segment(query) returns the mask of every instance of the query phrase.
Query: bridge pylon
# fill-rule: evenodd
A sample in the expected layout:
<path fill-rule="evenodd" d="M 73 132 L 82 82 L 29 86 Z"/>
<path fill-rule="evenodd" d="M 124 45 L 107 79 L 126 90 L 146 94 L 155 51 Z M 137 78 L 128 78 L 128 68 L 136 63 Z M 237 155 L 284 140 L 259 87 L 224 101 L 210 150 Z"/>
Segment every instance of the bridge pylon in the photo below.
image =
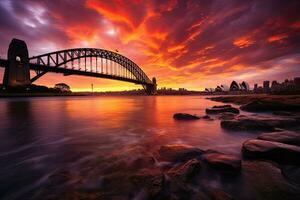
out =
<path fill-rule="evenodd" d="M 157 92 L 157 88 L 156 79 L 154 76 L 152 79 L 152 84 L 146 85 L 146 89 L 145 89 L 147 94 L 150 95 L 155 95 Z"/>
<path fill-rule="evenodd" d="M 26 43 L 24 41 L 17 39 L 13 38 L 9 46 L 7 57 L 8 59 L 7 65 L 5 66 L 5 70 L 3 80 L 3 85 L 7 87 L 8 86 L 25 86 L 30 84 L 31 83 L 30 79 L 30 75 L 29 60 L 28 51 Z"/>

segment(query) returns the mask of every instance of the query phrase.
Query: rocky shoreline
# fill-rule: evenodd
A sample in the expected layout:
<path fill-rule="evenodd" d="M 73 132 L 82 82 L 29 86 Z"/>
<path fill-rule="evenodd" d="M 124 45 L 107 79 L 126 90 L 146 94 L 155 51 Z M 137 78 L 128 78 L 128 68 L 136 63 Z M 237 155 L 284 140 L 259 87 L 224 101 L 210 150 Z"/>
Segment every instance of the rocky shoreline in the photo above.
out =
<path fill-rule="evenodd" d="M 131 157 L 132 153 L 122 152 L 125 157 L 114 155 L 95 160 L 91 163 L 85 163 L 77 170 L 67 170 L 57 171 L 49 177 L 49 185 L 38 193 L 33 199 L 83 199 L 114 199 L 118 200 L 133 199 L 183 200 L 188 199 L 196 200 L 263 199 L 300 199 L 300 119 L 296 109 L 291 112 L 289 105 L 283 109 L 269 109 L 270 113 L 277 110 L 285 114 L 276 113 L 268 117 L 255 114 L 248 116 L 239 113 L 248 105 L 252 106 L 262 100 L 252 99 L 247 101 L 243 99 L 233 100 L 235 97 L 214 97 L 214 100 L 223 101 L 227 103 L 236 102 L 244 101 L 239 109 L 228 104 L 215 106 L 206 109 L 206 115 L 201 116 L 184 113 L 174 113 L 174 120 L 200 121 L 207 120 L 219 120 L 222 128 L 235 134 L 243 131 L 253 133 L 253 138 L 243 142 L 241 150 L 242 158 L 211 149 L 206 149 L 177 143 L 163 145 L 156 149 Z M 298 104 L 292 104 L 292 108 L 298 108 Z M 285 105 L 289 101 L 284 101 Z"/>

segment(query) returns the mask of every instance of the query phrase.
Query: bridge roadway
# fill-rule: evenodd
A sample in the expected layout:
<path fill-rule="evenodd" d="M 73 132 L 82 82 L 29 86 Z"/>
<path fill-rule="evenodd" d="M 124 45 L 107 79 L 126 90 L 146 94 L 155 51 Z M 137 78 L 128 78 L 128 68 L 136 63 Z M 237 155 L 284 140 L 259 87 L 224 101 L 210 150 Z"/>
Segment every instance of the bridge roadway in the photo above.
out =
<path fill-rule="evenodd" d="M 30 63 L 29 62 L 29 66 L 31 70 L 47 72 L 61 73 L 67 76 L 70 75 L 74 75 L 87 76 L 91 77 L 104 78 L 129 82 L 137 84 L 146 85 L 152 85 L 152 83 L 145 83 L 144 81 L 136 80 L 129 78 L 118 76 L 115 75 L 102 73 L 82 70 L 68 68 L 66 67 L 57 67 L 41 65 Z M 0 67 L 6 68 L 5 67 L 8 63 L 8 61 L 0 58 Z"/>

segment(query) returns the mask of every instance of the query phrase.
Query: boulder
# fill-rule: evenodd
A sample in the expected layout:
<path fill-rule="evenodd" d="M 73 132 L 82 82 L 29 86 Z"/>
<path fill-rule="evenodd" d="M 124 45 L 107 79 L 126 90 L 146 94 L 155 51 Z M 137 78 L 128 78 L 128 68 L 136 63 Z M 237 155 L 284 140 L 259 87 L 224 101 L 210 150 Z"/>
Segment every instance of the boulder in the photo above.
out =
<path fill-rule="evenodd" d="M 176 166 L 171 168 L 167 173 L 169 176 L 177 178 L 183 181 L 188 181 L 190 180 L 196 175 L 200 172 L 201 168 L 201 163 L 196 159 L 191 159 L 182 164 L 180 164 Z"/>
<path fill-rule="evenodd" d="M 277 111 L 299 111 L 300 109 L 300 105 L 290 103 L 288 104 L 284 103 L 286 102 L 276 101 L 270 101 L 254 100 L 240 107 L 241 109 L 242 110 L 252 112 L 258 112 Z"/>
<path fill-rule="evenodd" d="M 292 145 L 269 141 L 256 139 L 250 139 L 243 143 L 242 151 L 244 156 L 251 158 L 260 158 L 275 161 L 279 163 L 288 164 L 294 164 L 299 165 L 300 163 L 300 147 Z"/>
<path fill-rule="evenodd" d="M 216 105 L 211 108 L 231 108 L 232 106 L 228 104 L 226 105 L 222 105 L 216 106 Z"/>
<path fill-rule="evenodd" d="M 229 105 L 226 105 L 222 106 L 214 106 L 211 108 L 207 108 L 206 111 L 207 114 L 215 114 L 226 113 L 224 112 L 230 113 L 239 114 L 239 109 L 232 107 Z"/>
<path fill-rule="evenodd" d="M 173 116 L 174 119 L 179 120 L 197 120 L 201 118 L 199 117 L 198 116 L 185 113 L 175 113 Z"/>
<path fill-rule="evenodd" d="M 300 134 L 299 132 L 289 131 L 279 131 L 281 132 L 276 132 L 264 133 L 258 136 L 258 139 L 270 141 L 273 141 L 288 144 L 300 146 Z"/>
<path fill-rule="evenodd" d="M 137 170 L 145 168 L 149 168 L 153 167 L 155 163 L 155 159 L 151 156 L 142 156 L 137 158 L 136 158 L 131 162 L 130 163 L 128 167 L 131 170 Z"/>
<path fill-rule="evenodd" d="M 172 144 L 170 145 L 165 145 L 160 147 L 159 151 L 159 155 L 161 160 L 173 162 L 184 161 L 201 156 L 204 151 L 200 149 L 191 146 L 180 144 Z"/>
<path fill-rule="evenodd" d="M 231 120 L 222 120 L 221 122 L 221 126 L 222 128 L 234 131 L 274 131 L 275 129 L 276 128 L 272 125 L 264 121 L 255 119 L 235 119 Z"/>
<path fill-rule="evenodd" d="M 241 160 L 238 158 L 234 156 L 222 153 L 217 151 L 211 150 L 207 150 L 202 156 L 203 160 L 209 164 L 209 166 L 218 170 L 225 171 L 235 172 L 239 172 L 241 169 Z"/>
<path fill-rule="evenodd" d="M 289 181 L 300 186 L 300 166 L 286 165 L 281 167 L 282 173 Z"/>
<path fill-rule="evenodd" d="M 276 165 L 272 163 L 263 161 L 259 161 L 243 161 L 242 166 L 243 170 L 242 171 L 243 180 L 245 184 L 245 189 L 240 194 L 236 199 L 285 199 L 285 200 L 300 199 L 300 192 L 299 188 L 293 184 L 289 183 L 286 179 L 282 174 L 280 168 Z"/>
<path fill-rule="evenodd" d="M 136 188 L 144 188 L 142 189 L 146 191 L 146 199 L 154 199 L 158 198 L 162 194 L 164 187 L 165 177 L 163 173 L 159 171 L 155 170 L 142 170 L 144 171 L 139 171 L 138 173 L 131 176 L 130 179 L 130 180 Z"/>
<path fill-rule="evenodd" d="M 232 120 L 222 120 L 221 122 L 221 126 L 222 128 L 231 130 L 236 131 L 267 131 L 267 132 L 276 130 L 276 128 L 289 129 L 299 126 L 300 121 L 295 119 L 268 119 L 254 118 L 242 117 L 238 117 Z"/>
<path fill-rule="evenodd" d="M 231 120 L 235 118 L 236 116 L 236 114 L 232 113 L 224 112 L 226 113 L 221 113 L 221 115 L 219 117 L 220 120 Z"/>

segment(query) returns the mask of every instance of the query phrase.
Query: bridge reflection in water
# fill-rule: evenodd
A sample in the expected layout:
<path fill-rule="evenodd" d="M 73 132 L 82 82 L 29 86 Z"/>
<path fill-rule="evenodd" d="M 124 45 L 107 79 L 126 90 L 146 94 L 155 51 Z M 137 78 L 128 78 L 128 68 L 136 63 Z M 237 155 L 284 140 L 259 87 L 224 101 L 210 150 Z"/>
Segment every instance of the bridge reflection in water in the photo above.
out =
<path fill-rule="evenodd" d="M 70 75 L 78 75 L 117 80 L 129 82 L 142 85 L 148 95 L 155 94 L 156 90 L 156 80 L 154 77 L 151 81 L 140 67 L 128 58 L 118 53 L 102 49 L 90 48 L 83 48 L 69 49 L 58 51 L 48 53 L 32 57 L 28 56 L 27 46 L 25 42 L 17 39 L 13 39 L 8 50 L 8 60 L 0 59 L 0 66 L 5 67 L 5 72 L 3 82 L 3 86 L 27 85 L 32 83 L 44 75 L 48 72 L 62 73 L 67 76 Z M 34 70 L 37 75 L 30 79 L 30 75 L 29 70 Z"/>

